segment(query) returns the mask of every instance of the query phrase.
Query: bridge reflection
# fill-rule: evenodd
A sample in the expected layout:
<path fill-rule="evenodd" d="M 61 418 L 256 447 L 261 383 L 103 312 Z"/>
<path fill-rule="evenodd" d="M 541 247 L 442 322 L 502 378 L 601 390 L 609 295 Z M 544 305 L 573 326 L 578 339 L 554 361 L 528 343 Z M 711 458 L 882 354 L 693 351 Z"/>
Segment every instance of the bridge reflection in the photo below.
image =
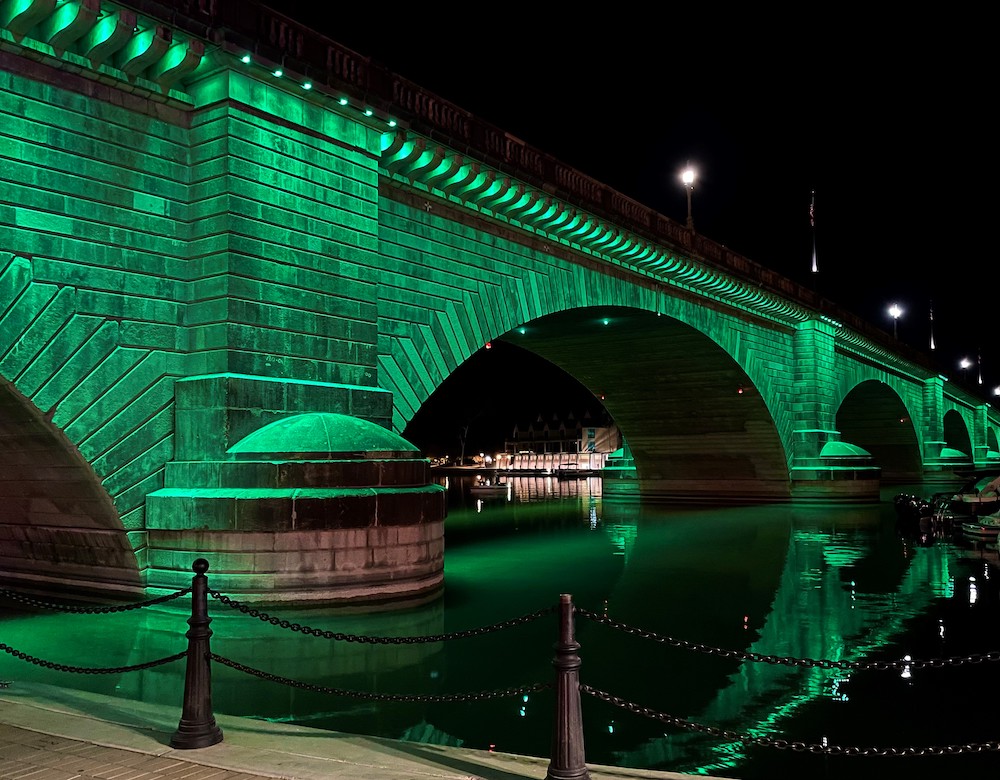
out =
<path fill-rule="evenodd" d="M 858 591 L 851 572 L 872 553 L 871 536 L 850 528 L 827 531 L 805 527 L 793 530 L 789 539 L 785 563 L 769 614 L 757 631 L 757 638 L 746 647 L 746 653 L 792 658 L 852 662 L 905 660 L 902 655 L 885 654 L 906 631 L 906 622 L 928 610 L 934 600 L 954 596 L 956 564 L 963 556 L 963 548 L 944 542 L 928 546 L 903 547 L 909 563 L 894 589 L 881 592 Z M 845 703 L 854 671 L 807 666 L 802 667 L 743 661 L 705 707 L 683 715 L 687 720 L 756 737 L 772 737 L 784 733 L 801 707 L 820 700 Z M 649 741 L 633 749 L 616 753 L 617 762 L 631 767 L 672 767 L 678 771 L 725 775 L 747 758 L 747 747 L 742 741 L 724 741 L 698 732 L 682 731 Z M 901 743 L 886 743 L 892 738 L 869 735 L 861 739 L 861 746 L 904 747 Z M 880 674 L 910 675 L 907 669 Z M 997 551 L 985 551 L 986 559 Z"/>

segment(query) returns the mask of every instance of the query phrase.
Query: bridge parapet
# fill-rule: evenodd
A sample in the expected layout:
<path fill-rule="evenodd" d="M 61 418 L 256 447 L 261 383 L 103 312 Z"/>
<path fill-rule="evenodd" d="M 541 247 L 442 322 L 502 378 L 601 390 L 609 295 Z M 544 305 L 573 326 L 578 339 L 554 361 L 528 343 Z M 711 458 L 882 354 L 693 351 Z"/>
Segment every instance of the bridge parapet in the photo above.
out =
<path fill-rule="evenodd" d="M 128 8 L 89 0 L 58 4 L 53 0 L 7 0 L 0 4 L 0 27 L 16 44 L 33 49 L 37 57 L 48 57 L 58 66 L 70 66 L 76 71 L 94 78 L 109 78 L 127 83 L 154 95 L 191 102 L 178 88 L 202 64 L 205 47 L 204 40 L 148 18 L 143 18 Z"/>
<path fill-rule="evenodd" d="M 547 224 L 570 242 L 657 277 L 679 262 L 697 265 L 710 279 L 709 290 L 783 320 L 802 321 L 819 312 L 837 322 L 854 344 L 879 344 L 894 352 L 905 351 L 910 362 L 928 363 L 920 353 L 890 342 L 886 334 L 806 288 L 650 209 L 433 93 L 297 21 L 269 9 L 234 0 L 174 3 L 166 25 L 167 6 L 152 0 L 116 4 L 94 0 L 56 7 L 52 0 L 6 0 L 0 22 L 20 42 L 77 65 L 101 78 L 114 78 L 155 94 L 191 102 L 192 98 L 179 90 L 188 80 L 227 64 L 205 56 L 205 41 L 219 48 L 216 55 L 263 65 L 297 90 L 307 83 L 313 96 L 322 103 L 335 100 L 379 125 L 411 129 L 405 136 L 415 145 L 406 158 L 388 156 L 393 172 L 449 196 L 463 199 L 534 230 Z M 567 215 L 581 210 L 591 218 L 563 222 Z M 509 188 L 523 187 L 527 196 L 514 198 Z M 720 277 L 737 283 L 725 291 Z M 684 276 L 689 285 L 698 274 Z"/>

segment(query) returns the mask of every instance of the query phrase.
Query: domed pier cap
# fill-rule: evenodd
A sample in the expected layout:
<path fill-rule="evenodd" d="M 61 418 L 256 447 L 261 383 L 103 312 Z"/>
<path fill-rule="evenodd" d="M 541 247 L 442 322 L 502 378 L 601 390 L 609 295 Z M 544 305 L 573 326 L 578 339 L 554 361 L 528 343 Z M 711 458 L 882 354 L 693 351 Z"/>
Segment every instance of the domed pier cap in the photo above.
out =
<path fill-rule="evenodd" d="M 405 439 L 373 422 L 337 413 L 306 413 L 278 420 L 250 434 L 230 448 L 228 452 L 241 458 L 299 460 L 360 459 L 420 456 L 419 449 Z"/>

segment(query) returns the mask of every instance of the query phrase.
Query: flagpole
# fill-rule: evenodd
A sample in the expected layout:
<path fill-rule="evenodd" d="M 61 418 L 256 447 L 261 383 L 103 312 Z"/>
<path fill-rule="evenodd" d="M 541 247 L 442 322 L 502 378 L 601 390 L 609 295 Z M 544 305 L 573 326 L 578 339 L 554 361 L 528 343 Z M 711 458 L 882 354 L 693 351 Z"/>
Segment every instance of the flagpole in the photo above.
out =
<path fill-rule="evenodd" d="M 931 351 L 935 351 L 935 345 L 933 325 L 934 318 L 933 317 L 933 310 L 932 301 L 929 301 L 929 308 L 930 334 L 929 347 Z"/>
<path fill-rule="evenodd" d="M 810 224 L 812 235 L 812 265 L 811 269 L 813 276 L 813 290 L 817 293 L 818 283 L 818 267 L 815 232 L 815 190 L 812 190 L 810 206 L 809 210 Z"/>
<path fill-rule="evenodd" d="M 817 275 L 818 269 L 815 234 L 815 192 L 813 189 L 810 207 L 810 224 L 812 231 L 812 273 Z"/>

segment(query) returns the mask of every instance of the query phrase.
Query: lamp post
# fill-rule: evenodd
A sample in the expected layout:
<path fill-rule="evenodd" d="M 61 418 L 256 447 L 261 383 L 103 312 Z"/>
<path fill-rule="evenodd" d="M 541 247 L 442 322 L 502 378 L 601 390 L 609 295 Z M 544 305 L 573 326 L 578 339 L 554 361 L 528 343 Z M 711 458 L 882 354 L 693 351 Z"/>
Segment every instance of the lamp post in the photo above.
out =
<path fill-rule="evenodd" d="M 687 198 L 687 220 L 686 225 L 688 229 L 693 231 L 692 202 L 692 195 L 693 185 L 696 177 L 696 173 L 689 163 L 681 175 L 681 180 L 685 187 Z"/>
<path fill-rule="evenodd" d="M 968 369 L 973 364 L 969 358 L 962 358 L 960 362 L 960 367 L 963 372 L 963 381 L 967 381 L 967 373 Z"/>
<path fill-rule="evenodd" d="M 893 319 L 893 335 L 894 339 L 897 339 L 897 322 L 903 311 L 901 307 L 897 304 L 894 303 L 889 307 L 888 312 Z"/>

